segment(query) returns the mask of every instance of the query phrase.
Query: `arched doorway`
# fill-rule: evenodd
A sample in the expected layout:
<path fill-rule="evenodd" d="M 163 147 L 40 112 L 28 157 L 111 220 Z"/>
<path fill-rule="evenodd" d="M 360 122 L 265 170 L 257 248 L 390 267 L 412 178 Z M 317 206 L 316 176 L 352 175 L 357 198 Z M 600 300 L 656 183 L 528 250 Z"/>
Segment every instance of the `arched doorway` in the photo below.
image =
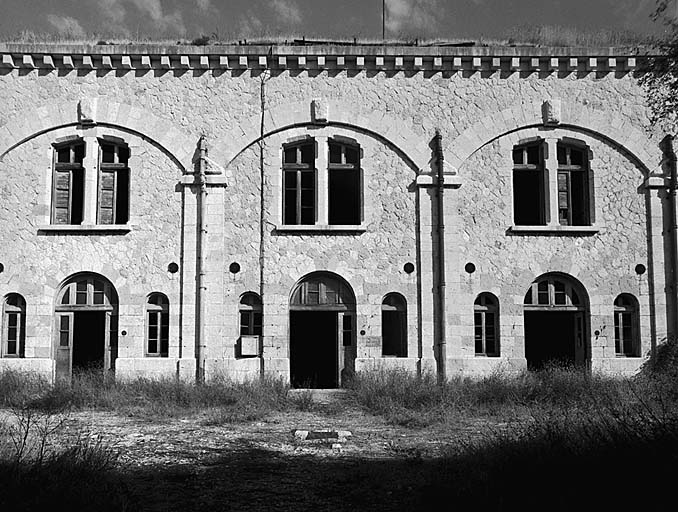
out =
<path fill-rule="evenodd" d="M 58 380 L 69 380 L 74 373 L 85 371 L 99 372 L 103 375 L 113 371 L 117 355 L 118 305 L 118 297 L 114 286 L 104 277 L 94 274 L 78 274 L 65 281 L 57 295 L 55 310 L 55 346 L 56 376 Z"/>
<path fill-rule="evenodd" d="M 335 388 L 341 385 L 345 378 L 354 371 L 355 353 L 355 297 L 351 288 L 342 278 L 334 274 L 318 272 L 304 277 L 293 289 L 290 301 L 290 366 L 292 387 L 317 388 Z"/>
<path fill-rule="evenodd" d="M 558 364 L 585 367 L 588 355 L 586 339 L 588 307 L 588 301 L 585 289 L 577 282 L 568 276 L 557 274 L 548 274 L 539 278 L 532 283 L 525 296 L 524 304 L 525 353 L 528 369 L 534 370 L 542 369 L 549 364 Z"/>

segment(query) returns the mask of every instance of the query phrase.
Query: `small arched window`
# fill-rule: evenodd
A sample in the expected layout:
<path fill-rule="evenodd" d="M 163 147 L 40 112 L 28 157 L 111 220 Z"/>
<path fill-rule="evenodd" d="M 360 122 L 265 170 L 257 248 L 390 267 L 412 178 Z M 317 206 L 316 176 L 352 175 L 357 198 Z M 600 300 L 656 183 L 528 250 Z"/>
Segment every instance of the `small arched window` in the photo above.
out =
<path fill-rule="evenodd" d="M 481 293 L 476 299 L 474 303 L 474 322 L 475 354 L 479 356 L 490 356 L 495 357 L 500 355 L 499 342 L 499 304 L 497 298 L 493 295 L 489 293 Z"/>
<path fill-rule="evenodd" d="M 3 309 L 3 346 L 2 355 L 5 357 L 24 357 L 25 343 L 26 303 L 23 297 L 19 294 L 11 293 L 5 299 Z"/>
<path fill-rule="evenodd" d="M 262 302 L 259 296 L 252 292 L 247 292 L 241 297 L 239 306 L 240 328 L 240 336 L 262 336 L 262 327 L 263 313 Z"/>
<path fill-rule="evenodd" d="M 635 296 L 628 294 L 621 294 L 614 300 L 614 321 L 615 351 L 618 356 L 636 357 L 640 357 L 639 328 L 639 306 Z"/>
<path fill-rule="evenodd" d="M 168 357 L 169 337 L 169 300 L 163 293 L 154 293 L 149 296 L 146 306 L 147 315 L 146 322 L 146 337 L 147 341 L 146 348 L 146 355 L 156 357 Z"/>
<path fill-rule="evenodd" d="M 397 293 L 390 293 L 383 298 L 381 309 L 382 311 L 382 355 L 386 356 L 407 357 L 407 306 L 405 298 L 401 295 Z"/>

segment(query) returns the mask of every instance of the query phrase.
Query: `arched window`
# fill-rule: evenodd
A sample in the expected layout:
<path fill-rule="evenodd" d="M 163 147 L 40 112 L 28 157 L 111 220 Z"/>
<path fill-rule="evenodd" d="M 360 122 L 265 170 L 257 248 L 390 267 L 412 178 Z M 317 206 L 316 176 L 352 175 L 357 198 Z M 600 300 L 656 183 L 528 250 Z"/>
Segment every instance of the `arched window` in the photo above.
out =
<path fill-rule="evenodd" d="M 164 357 L 168 357 L 169 335 L 169 301 L 165 295 L 160 293 L 154 293 L 149 296 L 146 307 L 147 313 L 147 332 L 146 336 L 147 342 L 146 356 Z"/>
<path fill-rule="evenodd" d="M 19 294 L 11 293 L 5 298 L 3 310 L 3 346 L 2 355 L 5 357 L 24 357 L 25 343 L 26 303 L 23 297 Z"/>
<path fill-rule="evenodd" d="M 241 297 L 239 306 L 240 328 L 240 336 L 262 336 L 262 303 L 260 298 L 256 293 L 248 292 Z"/>
<path fill-rule="evenodd" d="M 500 352 L 499 345 L 499 306 L 497 298 L 493 295 L 489 293 L 482 293 L 476 299 L 474 303 L 474 321 L 475 343 L 475 354 L 481 356 L 499 356 Z"/>
<path fill-rule="evenodd" d="M 621 294 L 614 300 L 614 321 L 615 351 L 618 356 L 636 357 L 640 357 L 639 328 L 639 306 L 635 297 L 629 294 Z"/>
<path fill-rule="evenodd" d="M 384 297 L 381 308 L 382 312 L 382 355 L 386 356 L 407 357 L 407 306 L 405 298 L 401 295 L 397 293 L 390 293 Z"/>
<path fill-rule="evenodd" d="M 546 306 L 558 306 L 562 308 L 568 308 L 581 309 L 583 305 L 579 296 L 575 288 L 569 281 L 559 279 L 556 277 L 548 277 L 533 282 L 525 296 L 524 301 L 524 305 L 537 307 Z"/>
<path fill-rule="evenodd" d="M 325 307 L 332 309 L 347 309 L 355 306 L 355 299 L 352 292 L 343 280 L 338 279 L 331 275 L 325 274 L 315 274 L 308 277 L 297 285 L 292 294 L 291 302 L 291 306 L 300 307 L 311 306 L 315 308 L 321 309 Z"/>
<path fill-rule="evenodd" d="M 283 146 L 283 223 L 287 225 L 312 225 L 316 223 L 316 179 L 315 156 L 315 141 L 311 137 L 300 142 L 289 143 Z"/>
<path fill-rule="evenodd" d="M 54 145 L 52 197 L 52 203 L 51 220 L 52 224 L 81 224 L 83 220 L 84 196 L 84 169 L 83 162 L 85 155 L 85 144 L 80 138 Z"/>
<path fill-rule="evenodd" d="M 97 220 L 98 224 L 124 224 L 128 222 L 129 214 L 129 169 L 128 164 L 130 153 L 129 149 L 123 141 L 116 138 L 108 137 L 99 140 L 99 150 L 98 205 Z"/>

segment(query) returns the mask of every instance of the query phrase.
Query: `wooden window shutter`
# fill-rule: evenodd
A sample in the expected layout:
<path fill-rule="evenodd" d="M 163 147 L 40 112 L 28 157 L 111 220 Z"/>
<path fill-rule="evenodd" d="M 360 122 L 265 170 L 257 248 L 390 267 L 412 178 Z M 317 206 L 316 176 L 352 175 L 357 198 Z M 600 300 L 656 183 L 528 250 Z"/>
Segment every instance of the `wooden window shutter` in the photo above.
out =
<path fill-rule="evenodd" d="M 66 170 L 64 171 L 55 171 L 54 188 L 54 205 L 53 212 L 55 224 L 70 224 L 70 213 L 72 185 L 72 175 L 70 171 Z"/>
<path fill-rule="evenodd" d="M 101 169 L 99 177 L 99 199 L 98 224 L 113 224 L 115 220 L 116 192 L 116 183 L 117 173 L 113 170 L 105 170 Z"/>

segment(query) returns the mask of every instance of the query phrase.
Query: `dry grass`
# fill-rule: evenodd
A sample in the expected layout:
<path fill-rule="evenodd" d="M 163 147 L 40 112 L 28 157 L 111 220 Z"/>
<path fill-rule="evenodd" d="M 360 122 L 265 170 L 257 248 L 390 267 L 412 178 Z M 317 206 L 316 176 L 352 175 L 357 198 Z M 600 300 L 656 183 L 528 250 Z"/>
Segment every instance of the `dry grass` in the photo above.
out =
<path fill-rule="evenodd" d="M 184 45 L 254 44 L 274 45 L 279 44 L 304 44 L 379 45 L 446 46 L 452 45 L 507 46 L 598 47 L 618 46 L 635 47 L 649 44 L 649 36 L 629 31 L 603 29 L 597 30 L 555 25 L 527 25 L 508 29 L 503 35 L 492 37 L 483 36 L 462 38 L 452 34 L 437 38 L 409 36 L 390 37 L 385 40 L 373 37 L 337 37 L 309 36 L 304 34 L 278 33 L 265 30 L 247 35 L 224 33 L 198 34 L 194 37 L 174 39 L 136 34 L 135 36 L 110 34 L 67 35 L 26 30 L 0 38 L 0 42 L 11 43 L 52 43 L 125 45 L 131 44 Z"/>

